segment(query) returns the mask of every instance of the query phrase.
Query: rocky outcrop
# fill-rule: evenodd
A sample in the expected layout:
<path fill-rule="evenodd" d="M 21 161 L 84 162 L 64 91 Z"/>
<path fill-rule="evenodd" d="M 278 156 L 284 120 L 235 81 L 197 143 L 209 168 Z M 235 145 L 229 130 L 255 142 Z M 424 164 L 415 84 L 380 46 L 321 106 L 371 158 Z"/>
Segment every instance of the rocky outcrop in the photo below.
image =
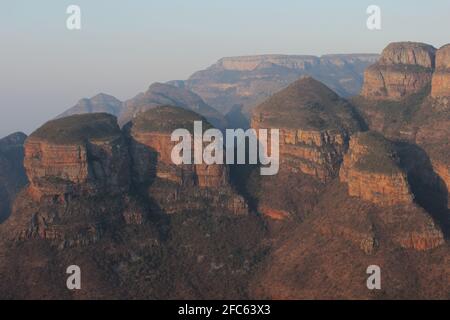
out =
<path fill-rule="evenodd" d="M 86 114 L 50 121 L 30 135 L 25 144 L 25 156 L 24 165 L 30 182 L 29 191 L 37 201 L 42 197 L 60 197 L 86 195 L 92 196 L 104 193 L 117 194 L 128 190 L 129 184 L 129 167 L 128 150 L 123 136 L 114 116 L 105 114 Z"/>
<path fill-rule="evenodd" d="M 450 97 L 450 44 L 447 44 L 439 49 L 436 53 L 436 69 L 433 75 L 432 84 L 432 88 L 431 95 L 436 98 L 441 97 Z"/>
<path fill-rule="evenodd" d="M 271 128 L 280 129 L 280 167 L 296 172 L 301 172 L 314 177 L 323 182 L 328 181 L 337 175 L 343 155 L 347 148 L 349 137 L 352 133 L 360 130 L 361 126 L 351 106 L 323 84 L 311 78 L 307 77 L 296 82 L 272 97 L 255 109 L 252 119 L 252 127 L 256 129 L 262 128 L 266 129 Z"/>
<path fill-rule="evenodd" d="M 131 154 L 133 162 L 133 179 L 140 187 L 148 188 L 148 194 L 152 197 L 157 199 L 159 204 L 166 212 L 171 213 L 196 208 L 204 208 L 206 203 L 211 206 L 229 210 L 236 214 L 246 213 L 247 209 L 245 201 L 232 190 L 229 180 L 229 173 L 226 165 L 218 164 L 208 165 L 204 163 L 200 164 L 189 164 L 175 165 L 171 158 L 172 149 L 178 142 L 171 141 L 171 134 L 175 129 L 184 128 L 193 133 L 193 121 L 202 121 L 204 130 L 211 127 L 206 120 L 195 113 L 180 108 L 164 106 L 156 108 L 139 114 L 130 124 L 127 129 L 131 142 Z"/>
<path fill-rule="evenodd" d="M 195 73 L 187 81 L 173 81 L 175 85 L 189 89 L 200 95 L 206 102 L 224 114 L 228 114 L 235 106 L 242 107 L 244 114 L 250 118 L 251 110 L 274 94 L 283 89 L 303 76 L 309 75 L 324 83 L 342 96 L 352 96 L 357 94 L 362 86 L 363 74 L 365 68 L 376 61 L 379 55 L 371 54 L 349 54 L 347 55 L 325 55 L 320 57 L 305 55 L 262 55 L 224 58 L 206 69 Z M 238 127 L 242 119 L 238 119 L 232 123 L 232 127 Z"/>
<path fill-rule="evenodd" d="M 390 100 L 399 100 L 406 96 L 417 93 L 430 84 L 435 66 L 435 59 L 436 49 L 429 45 L 421 43 L 404 42 L 392 43 L 385 48 L 378 62 L 371 66 L 365 71 L 364 78 L 364 84 L 361 93 L 363 97 L 371 99 Z"/>
<path fill-rule="evenodd" d="M 372 132 L 367 132 L 354 135 L 350 141 L 350 147 L 348 153 L 345 155 L 344 160 L 340 173 L 340 180 L 348 184 L 348 191 L 350 196 L 358 197 L 362 199 L 382 206 L 386 206 L 411 204 L 413 201 L 413 196 L 407 181 L 407 175 L 400 169 L 398 156 L 392 144 L 386 140 L 379 134 Z"/>
<path fill-rule="evenodd" d="M 204 117 L 215 127 L 221 129 L 225 129 L 226 125 L 226 121 L 223 115 L 218 112 L 207 104 L 196 94 L 188 90 L 167 84 L 159 83 L 153 83 L 145 93 L 141 93 L 132 99 L 124 102 L 124 106 L 119 118 L 119 124 L 124 125 L 135 117 L 138 113 L 146 111 L 160 106 L 169 105 L 192 111 Z"/>

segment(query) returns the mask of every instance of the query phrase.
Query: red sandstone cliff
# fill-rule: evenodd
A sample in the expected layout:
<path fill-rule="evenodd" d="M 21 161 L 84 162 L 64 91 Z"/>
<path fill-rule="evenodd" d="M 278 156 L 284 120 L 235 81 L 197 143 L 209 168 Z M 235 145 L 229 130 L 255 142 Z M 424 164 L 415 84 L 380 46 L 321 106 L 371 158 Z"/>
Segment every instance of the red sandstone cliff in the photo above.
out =
<path fill-rule="evenodd" d="M 441 97 L 450 97 L 450 44 L 447 44 L 439 49 L 436 53 L 436 69 L 433 75 L 432 84 L 432 90 L 431 95 L 436 98 Z"/>
<path fill-rule="evenodd" d="M 307 77 L 299 80 L 273 96 L 255 109 L 252 119 L 252 127 L 256 129 L 280 129 L 280 160 L 282 168 L 296 172 L 302 172 L 324 182 L 329 180 L 337 175 L 342 157 L 348 146 L 349 137 L 352 133 L 360 130 L 360 124 L 350 105 L 324 85 L 310 77 Z"/>
<path fill-rule="evenodd" d="M 348 184 L 349 195 L 383 206 L 388 206 L 402 204 L 411 204 L 413 201 L 413 196 L 408 183 L 406 173 L 401 170 L 399 166 L 399 159 L 393 145 L 378 134 L 371 132 L 366 132 L 351 136 L 349 152 L 345 155 L 343 164 L 340 171 L 340 180 Z"/>
<path fill-rule="evenodd" d="M 175 165 L 171 158 L 172 149 L 178 142 L 171 142 L 171 134 L 175 129 L 184 128 L 193 134 L 193 121 L 202 121 L 204 130 L 210 126 L 205 119 L 190 111 L 173 107 L 158 107 L 139 114 L 132 122 L 128 128 L 131 142 L 131 154 L 133 162 L 133 176 L 138 185 L 149 187 L 148 193 L 151 197 L 156 198 L 163 209 L 170 213 L 179 211 L 183 209 L 204 208 L 208 206 L 230 210 L 236 214 L 246 213 L 247 207 L 244 199 L 235 193 L 231 187 L 229 180 L 229 171 L 226 165 L 218 164 L 208 165 L 204 163 L 200 164 L 189 164 Z"/>
<path fill-rule="evenodd" d="M 50 121 L 33 133 L 27 140 L 25 144 L 25 157 L 24 164 L 30 183 L 30 192 L 38 201 L 42 196 L 51 197 L 57 196 L 92 195 L 105 193 L 114 194 L 128 190 L 129 184 L 129 163 L 127 146 L 114 116 L 103 114 L 86 114 Z"/>
<path fill-rule="evenodd" d="M 384 49 L 381 57 L 378 62 L 366 69 L 364 76 L 364 84 L 362 90 L 361 95 L 367 98 L 373 99 L 390 100 L 397 100 L 411 94 L 417 93 L 430 83 L 435 65 L 435 57 L 436 49 L 429 45 L 421 43 L 404 42 L 392 43 Z"/>

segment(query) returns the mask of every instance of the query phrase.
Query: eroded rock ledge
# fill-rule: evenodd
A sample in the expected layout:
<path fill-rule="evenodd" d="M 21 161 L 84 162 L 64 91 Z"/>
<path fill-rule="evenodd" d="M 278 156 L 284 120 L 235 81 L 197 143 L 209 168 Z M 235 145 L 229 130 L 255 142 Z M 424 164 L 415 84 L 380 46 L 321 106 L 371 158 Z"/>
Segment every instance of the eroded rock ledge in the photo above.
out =
<path fill-rule="evenodd" d="M 354 196 L 373 203 L 383 206 L 389 206 L 401 204 L 411 204 L 414 198 L 408 184 L 406 173 L 401 170 L 399 166 L 399 159 L 393 145 L 379 134 L 374 132 L 365 132 L 351 136 L 349 152 L 345 155 L 343 165 L 340 171 L 340 180 L 348 184 L 348 191 L 350 196 Z"/>
<path fill-rule="evenodd" d="M 384 49 L 381 57 L 378 62 L 366 69 L 364 77 L 364 83 L 361 95 L 367 98 L 381 100 L 398 100 L 408 95 L 420 92 L 424 88 L 430 84 L 435 66 L 435 59 L 436 49 L 430 45 L 422 43 L 408 42 L 401 42 L 397 43 L 392 43 Z"/>

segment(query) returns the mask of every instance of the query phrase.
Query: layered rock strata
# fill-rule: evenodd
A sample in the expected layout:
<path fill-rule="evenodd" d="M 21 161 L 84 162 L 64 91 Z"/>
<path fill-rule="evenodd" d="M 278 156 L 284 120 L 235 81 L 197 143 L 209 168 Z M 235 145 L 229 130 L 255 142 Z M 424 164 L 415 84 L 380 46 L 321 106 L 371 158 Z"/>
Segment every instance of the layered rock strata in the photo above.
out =
<path fill-rule="evenodd" d="M 438 49 L 436 53 L 436 69 L 433 75 L 432 82 L 432 88 L 431 95 L 436 98 L 441 97 L 450 97 L 450 43 Z"/>
<path fill-rule="evenodd" d="M 361 94 L 363 97 L 380 100 L 399 100 L 406 96 L 419 92 L 431 82 L 435 65 L 435 59 L 436 49 L 429 45 L 421 43 L 404 42 L 392 43 L 385 48 L 378 62 L 366 69 L 364 76 L 364 82 Z"/>
<path fill-rule="evenodd" d="M 255 109 L 252 119 L 252 127 L 256 129 L 280 129 L 280 167 L 295 172 L 300 172 L 314 177 L 320 181 L 324 182 L 328 181 L 337 175 L 343 155 L 347 148 L 349 137 L 352 133 L 360 130 L 361 126 L 351 106 L 324 85 L 310 77 L 306 77 L 299 80 L 266 101 Z"/>
<path fill-rule="evenodd" d="M 388 206 L 402 204 L 411 204 L 413 201 L 413 196 L 409 186 L 406 173 L 401 170 L 399 166 L 399 159 L 392 144 L 378 134 L 373 132 L 367 132 L 354 135 L 350 141 L 350 147 L 348 153 L 345 155 L 343 164 L 340 170 L 340 180 L 348 184 L 349 195 L 354 196 L 373 203 L 384 206 Z"/>
<path fill-rule="evenodd" d="M 129 184 L 129 161 L 127 145 L 114 116 L 106 114 L 84 114 L 50 121 L 30 135 L 25 144 L 25 156 L 24 165 L 30 182 L 29 191 L 37 201 L 42 197 L 59 197 L 83 195 L 96 195 L 104 193 L 117 194 L 128 190 Z"/>
<path fill-rule="evenodd" d="M 131 152 L 133 163 L 133 179 L 138 185 L 149 188 L 149 195 L 157 200 L 166 212 L 175 212 L 182 208 L 187 209 L 200 208 L 209 205 L 229 210 L 236 214 L 245 213 L 247 209 L 245 201 L 232 190 L 229 180 L 229 171 L 226 165 L 218 164 L 186 164 L 178 165 L 174 164 L 171 157 L 172 149 L 178 142 L 171 141 L 171 134 L 176 129 L 183 128 L 188 130 L 192 135 L 194 121 L 202 121 L 204 131 L 211 127 L 205 119 L 190 111 L 179 108 L 165 106 L 156 108 L 139 114 L 127 128 L 131 142 Z M 192 151 L 194 142 L 192 138 Z"/>

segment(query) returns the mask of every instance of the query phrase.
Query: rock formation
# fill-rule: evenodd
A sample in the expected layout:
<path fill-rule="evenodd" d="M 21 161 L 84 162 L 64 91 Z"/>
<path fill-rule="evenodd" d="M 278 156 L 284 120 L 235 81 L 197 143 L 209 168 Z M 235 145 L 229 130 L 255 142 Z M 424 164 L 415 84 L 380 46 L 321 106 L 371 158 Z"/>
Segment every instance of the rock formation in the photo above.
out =
<path fill-rule="evenodd" d="M 114 116 L 94 113 L 72 116 L 50 121 L 32 134 L 25 142 L 25 166 L 30 184 L 15 197 L 11 215 L 0 226 L 0 298 L 7 299 L 389 299 L 450 299 L 450 252 L 444 236 L 449 234 L 450 140 L 450 115 L 442 80 L 434 81 L 433 96 L 428 71 L 434 69 L 433 48 L 422 44 L 405 43 L 388 46 L 376 67 L 388 79 L 383 88 L 375 73 L 368 69 L 368 96 L 360 96 L 351 104 L 313 78 L 302 78 L 256 107 L 252 119 L 254 129 L 280 129 L 280 170 L 276 176 L 261 176 L 258 165 L 173 165 L 171 133 L 174 129 L 185 128 L 192 132 L 193 121 L 203 121 L 203 130 L 211 127 L 205 115 L 216 116 L 196 96 L 172 86 L 159 84 L 129 102 L 128 122 L 121 131 Z M 229 118 L 239 120 L 244 104 L 249 105 L 281 83 L 288 85 L 287 77 L 312 72 L 334 81 L 333 87 L 348 90 L 358 81 L 359 68 L 371 60 L 371 56 L 334 55 L 320 58 L 271 56 L 225 59 L 216 66 L 179 85 L 201 89 L 220 105 L 232 107 Z M 0 198 L 4 181 L 15 179 L 11 173 L 20 168 L 20 153 L 24 136 L 19 134 L 0 142 Z M 66 290 L 67 266 L 75 264 L 82 268 L 82 290 Z M 367 266 L 375 264 L 382 268 L 382 290 L 367 290 Z M 437 54 L 435 74 L 447 72 L 445 46 Z M 97 109 L 86 102 L 84 113 Z M 370 77 L 375 75 L 375 89 L 370 89 Z M 366 131 L 365 122 L 378 133 Z M 175 108 L 159 105 L 174 102 Z"/>
<path fill-rule="evenodd" d="M 179 88 L 168 84 L 158 83 L 153 83 L 146 92 L 138 95 L 132 99 L 124 102 L 124 106 L 119 118 L 119 124 L 124 125 L 135 117 L 139 112 L 143 112 L 156 107 L 166 105 L 170 105 L 192 111 L 204 117 L 216 128 L 223 129 L 226 127 L 226 122 L 224 116 L 208 105 L 196 94 L 186 89 Z"/>
<path fill-rule="evenodd" d="M 340 170 L 340 180 L 348 184 L 349 195 L 383 206 L 402 205 L 411 204 L 413 201 L 413 196 L 409 187 L 406 173 L 401 170 L 398 156 L 392 143 L 391 143 L 378 134 L 373 132 L 366 132 L 351 136 L 349 152 L 345 155 L 343 164 Z"/>
<path fill-rule="evenodd" d="M 41 197 L 60 197 L 82 195 L 95 195 L 104 193 L 115 194 L 128 190 L 129 185 L 129 167 L 128 150 L 123 136 L 114 116 L 106 114 L 82 114 L 50 121 L 30 135 L 25 144 L 25 156 L 24 165 L 30 182 L 29 191 L 38 201 Z"/>
<path fill-rule="evenodd" d="M 249 116 L 252 109 L 277 92 L 283 89 L 303 76 L 308 75 L 324 83 L 343 97 L 356 95 L 362 86 L 363 74 L 365 68 L 376 61 L 379 55 L 371 54 L 364 55 L 351 54 L 347 55 L 325 55 L 321 57 L 298 55 L 265 55 L 223 58 L 213 65 L 206 69 L 195 73 L 186 81 L 173 81 L 172 83 L 178 86 L 187 88 L 198 94 L 209 104 L 225 115 L 236 106 L 243 107 L 244 114 Z M 239 127 L 233 123 L 231 127 Z"/>
<path fill-rule="evenodd" d="M 350 135 L 362 128 L 350 104 L 340 98 L 332 91 L 324 85 L 310 77 L 306 77 L 292 84 L 255 108 L 252 119 L 252 127 L 256 129 L 261 128 L 269 128 L 280 129 L 280 166 L 294 172 L 301 172 L 314 177 L 323 182 L 328 181 L 337 175 L 343 155 L 347 148 Z"/>
<path fill-rule="evenodd" d="M 419 92 L 431 82 L 432 77 L 435 66 L 435 59 L 436 49 L 429 45 L 420 43 L 406 42 L 392 43 L 385 48 L 378 62 L 371 66 L 365 71 L 364 78 L 364 84 L 361 93 L 365 98 L 387 100 L 398 100 L 406 96 Z"/>
<path fill-rule="evenodd" d="M 433 75 L 432 84 L 432 90 L 431 95 L 436 98 L 437 97 L 450 97 L 450 44 L 447 44 L 439 49 L 436 53 L 436 69 Z"/>
<path fill-rule="evenodd" d="M 204 130 L 211 127 L 207 121 L 194 112 L 174 107 L 163 106 L 155 108 L 139 114 L 133 120 L 128 127 L 131 143 L 131 152 L 133 163 L 133 177 L 137 184 L 146 187 L 150 187 L 148 194 L 154 198 L 158 198 L 158 202 L 165 211 L 169 213 L 191 208 L 190 206 L 203 207 L 207 204 L 213 207 L 217 206 L 225 210 L 230 210 L 236 214 L 241 214 L 247 211 L 244 199 L 236 194 L 232 189 L 229 182 L 229 173 L 226 165 L 189 164 L 175 165 L 171 158 L 172 149 L 178 142 L 171 142 L 171 134 L 175 129 L 184 128 L 193 134 L 193 127 L 194 121 L 202 121 Z"/>

